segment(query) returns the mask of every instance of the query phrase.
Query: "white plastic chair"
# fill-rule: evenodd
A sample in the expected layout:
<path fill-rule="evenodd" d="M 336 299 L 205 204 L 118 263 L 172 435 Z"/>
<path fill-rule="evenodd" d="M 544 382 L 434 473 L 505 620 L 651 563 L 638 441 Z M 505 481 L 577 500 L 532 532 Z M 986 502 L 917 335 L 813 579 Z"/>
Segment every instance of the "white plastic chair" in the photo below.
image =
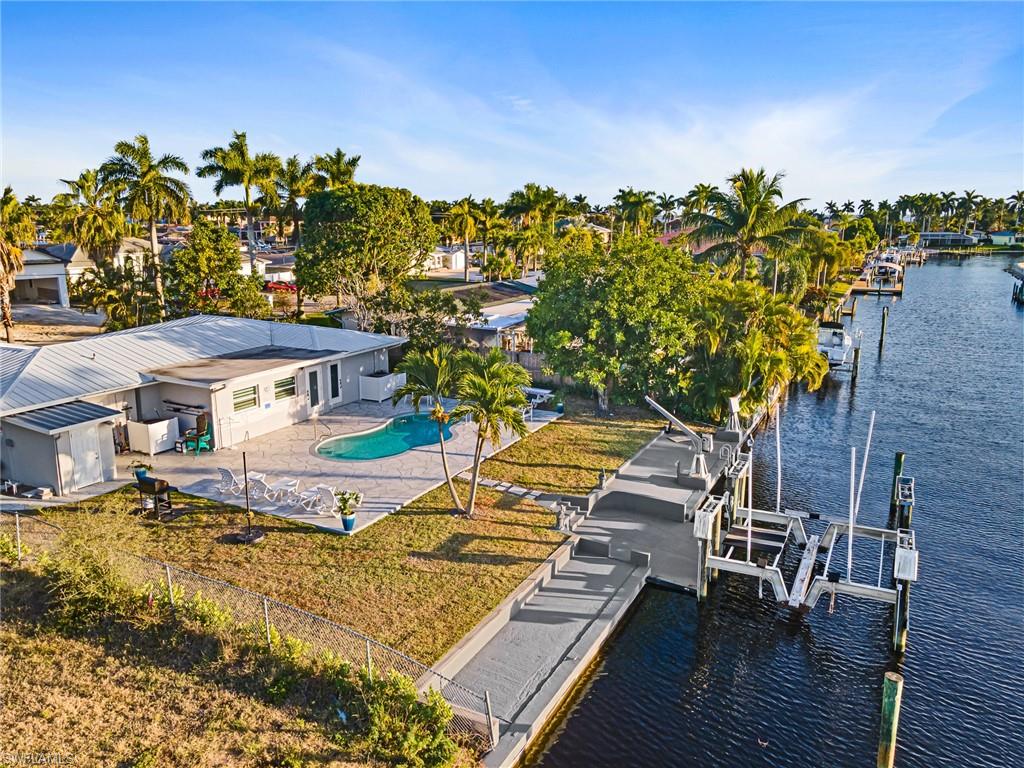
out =
<path fill-rule="evenodd" d="M 264 496 L 269 500 L 277 502 L 289 501 L 297 495 L 299 480 L 290 478 L 282 478 L 276 482 L 268 485 Z"/>
<path fill-rule="evenodd" d="M 323 507 L 323 500 L 320 493 L 321 486 L 317 486 L 309 490 L 298 492 L 294 500 L 297 506 L 312 514 L 320 514 Z"/>
<path fill-rule="evenodd" d="M 235 475 L 233 471 L 227 468 L 217 467 L 221 479 L 217 487 L 220 492 L 227 495 L 241 495 L 244 490 L 244 484 L 242 480 Z"/>

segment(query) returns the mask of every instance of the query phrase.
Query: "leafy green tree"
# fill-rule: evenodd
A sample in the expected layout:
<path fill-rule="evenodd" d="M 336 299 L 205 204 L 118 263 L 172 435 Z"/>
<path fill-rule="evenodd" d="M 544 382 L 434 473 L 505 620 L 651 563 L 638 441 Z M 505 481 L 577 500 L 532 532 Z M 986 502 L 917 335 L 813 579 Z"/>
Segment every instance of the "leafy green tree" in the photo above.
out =
<path fill-rule="evenodd" d="M 243 206 L 245 210 L 248 251 L 251 265 L 255 263 L 256 252 L 254 218 L 256 208 L 253 193 L 258 192 L 265 202 L 274 201 L 278 195 L 275 180 L 280 173 L 281 161 L 277 156 L 271 153 L 250 154 L 246 133 L 234 131 L 231 142 L 225 147 L 214 147 L 203 151 L 201 155 L 204 164 L 195 170 L 198 177 L 215 177 L 214 191 L 218 198 L 227 187 L 240 186 L 244 194 Z"/>
<path fill-rule="evenodd" d="M 393 394 L 392 404 L 408 396 L 415 411 L 419 413 L 423 398 L 429 399 L 432 403 L 430 418 L 437 424 L 441 459 L 447 485 L 456 511 L 460 513 L 465 511 L 454 484 L 448 462 L 445 438 L 445 432 L 451 418 L 444 401 L 453 397 L 462 375 L 464 357 L 447 344 L 440 344 L 428 349 L 410 351 L 398 366 L 398 370 L 406 375 L 406 383 Z"/>
<path fill-rule="evenodd" d="M 527 331 L 554 371 L 595 388 L 599 412 L 608 413 L 612 393 L 620 387 L 626 395 L 676 392 L 693 333 L 689 308 L 702 284 L 708 280 L 706 270 L 695 270 L 689 258 L 647 239 L 627 236 L 617 239 L 609 251 L 585 238 L 570 237 L 562 253 L 547 264 L 527 321 Z"/>
<path fill-rule="evenodd" d="M 229 310 L 234 316 L 255 319 L 263 319 L 271 315 L 272 307 L 263 291 L 264 280 L 257 272 L 246 276 L 239 274 L 230 282 L 226 295 Z"/>
<path fill-rule="evenodd" d="M 440 343 L 454 344 L 462 341 L 460 330 L 482 319 L 480 301 L 470 296 L 457 297 L 453 292 L 436 290 L 412 291 L 402 284 L 397 283 L 367 298 L 364 303 L 370 318 L 370 328 L 375 332 L 403 336 L 408 339 L 407 350 L 426 351 Z"/>
<path fill-rule="evenodd" d="M 240 277 L 241 258 L 237 239 L 223 226 L 206 219 L 199 219 L 194 225 L 184 246 L 172 252 L 166 267 L 168 305 L 174 314 L 180 316 L 195 312 L 209 313 L 219 311 L 231 293 Z"/>
<path fill-rule="evenodd" d="M 803 228 L 795 222 L 802 199 L 781 203 L 783 174 L 777 173 L 769 178 L 763 168 L 757 170 L 743 169 L 729 179 L 730 189 L 728 194 L 718 193 L 712 199 L 713 213 L 690 212 L 685 219 L 686 223 L 695 228 L 688 237 L 696 245 L 711 244 L 702 254 L 702 258 L 722 263 L 738 261 L 740 266 L 740 279 L 746 279 L 747 264 L 756 254 L 784 251 L 799 241 Z"/>
<path fill-rule="evenodd" d="M 304 247 L 296 252 L 296 277 L 300 287 L 311 295 L 337 294 L 347 296 L 353 304 L 359 328 L 368 329 L 370 318 L 364 305 L 365 299 L 406 277 L 410 270 L 420 266 L 437 241 L 437 232 L 425 202 L 407 190 L 352 182 L 334 190 L 312 194 L 305 204 L 306 237 Z"/>
<path fill-rule="evenodd" d="M 189 186 L 182 180 L 170 174 L 177 173 L 188 174 L 189 168 L 181 157 L 170 154 L 154 157 L 146 134 L 138 134 L 133 141 L 119 141 L 114 148 L 115 154 L 99 168 L 100 179 L 105 184 L 116 184 L 121 190 L 121 201 L 125 210 L 133 219 L 148 221 L 148 226 L 156 297 L 160 318 L 164 318 L 164 297 L 160 248 L 157 239 L 157 220 L 165 216 L 174 217 L 187 216 L 190 197 Z"/>
<path fill-rule="evenodd" d="M 489 440 L 494 446 L 500 445 L 502 434 L 506 430 L 521 438 L 529 434 L 522 411 L 528 404 L 523 388 L 531 383 L 530 375 L 523 367 L 510 361 L 501 350 L 491 348 L 486 356 L 464 352 L 462 359 L 463 370 L 457 385 L 458 405 L 451 411 L 451 419 L 468 418 L 477 428 L 470 489 L 466 510 L 467 516 L 471 518 L 474 512 L 483 449 Z"/>
<path fill-rule="evenodd" d="M 26 205 L 19 203 L 11 187 L 7 185 L 0 200 L 0 303 L 0 313 L 5 331 L 7 343 L 13 343 L 13 331 L 14 323 L 11 309 L 10 292 L 14 289 L 17 274 L 23 269 L 22 244 L 32 242 L 36 233 L 30 209 Z"/>

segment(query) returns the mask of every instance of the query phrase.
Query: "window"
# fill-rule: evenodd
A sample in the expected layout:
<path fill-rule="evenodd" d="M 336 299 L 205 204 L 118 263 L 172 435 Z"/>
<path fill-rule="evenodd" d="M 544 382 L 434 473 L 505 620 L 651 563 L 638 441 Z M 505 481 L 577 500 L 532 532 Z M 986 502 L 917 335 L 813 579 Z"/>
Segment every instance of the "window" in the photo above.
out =
<path fill-rule="evenodd" d="M 257 407 L 258 401 L 257 386 L 253 386 L 233 391 L 233 411 L 238 412 Z"/>
<path fill-rule="evenodd" d="M 274 394 L 275 400 L 285 399 L 296 395 L 296 380 L 294 376 L 274 381 Z"/>

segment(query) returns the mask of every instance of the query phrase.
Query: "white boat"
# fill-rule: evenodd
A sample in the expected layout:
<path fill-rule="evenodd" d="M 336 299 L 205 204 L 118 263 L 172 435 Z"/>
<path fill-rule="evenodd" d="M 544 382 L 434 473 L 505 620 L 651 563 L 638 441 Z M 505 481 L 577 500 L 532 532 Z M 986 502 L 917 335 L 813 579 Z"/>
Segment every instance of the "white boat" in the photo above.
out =
<path fill-rule="evenodd" d="M 820 322 L 818 333 L 818 349 L 827 359 L 830 368 L 836 368 L 852 363 L 854 343 L 854 339 L 841 322 Z"/>

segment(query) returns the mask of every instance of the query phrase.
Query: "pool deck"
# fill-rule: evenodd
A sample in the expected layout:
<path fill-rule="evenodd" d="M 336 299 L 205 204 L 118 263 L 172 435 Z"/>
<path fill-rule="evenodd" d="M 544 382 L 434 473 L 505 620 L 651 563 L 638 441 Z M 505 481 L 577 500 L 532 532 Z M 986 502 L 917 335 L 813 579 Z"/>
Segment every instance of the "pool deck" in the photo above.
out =
<path fill-rule="evenodd" d="M 243 450 L 248 471 L 265 473 L 271 483 L 286 477 L 299 480 L 301 490 L 322 484 L 363 493 L 363 502 L 356 514 L 355 534 L 445 482 L 438 445 L 420 446 L 394 456 L 370 460 L 334 460 L 316 454 L 315 447 L 326 438 L 365 431 L 380 426 L 397 415 L 413 412 L 407 405 L 358 401 L 321 414 L 317 419 L 292 425 L 249 440 L 235 447 L 197 455 L 166 452 L 149 458 L 133 453 L 117 457 L 119 480 L 97 484 L 82 493 L 44 503 L 4 499 L 4 509 L 32 508 L 76 501 L 116 489 L 132 481 L 128 463 L 141 458 L 153 466 L 151 475 L 166 480 L 180 491 L 236 505 L 245 505 L 241 498 L 220 493 L 218 467 L 228 468 L 241 476 Z M 453 438 L 445 442 L 452 475 L 471 467 L 475 438 L 475 427 L 469 423 L 452 426 Z M 252 509 L 306 523 L 343 534 L 342 521 L 332 516 L 323 516 L 264 500 L 252 500 Z M 560 417 L 556 412 L 536 410 L 526 423 L 531 433 Z M 498 447 L 487 444 L 484 455 L 489 456 L 519 439 L 506 433 Z"/>

